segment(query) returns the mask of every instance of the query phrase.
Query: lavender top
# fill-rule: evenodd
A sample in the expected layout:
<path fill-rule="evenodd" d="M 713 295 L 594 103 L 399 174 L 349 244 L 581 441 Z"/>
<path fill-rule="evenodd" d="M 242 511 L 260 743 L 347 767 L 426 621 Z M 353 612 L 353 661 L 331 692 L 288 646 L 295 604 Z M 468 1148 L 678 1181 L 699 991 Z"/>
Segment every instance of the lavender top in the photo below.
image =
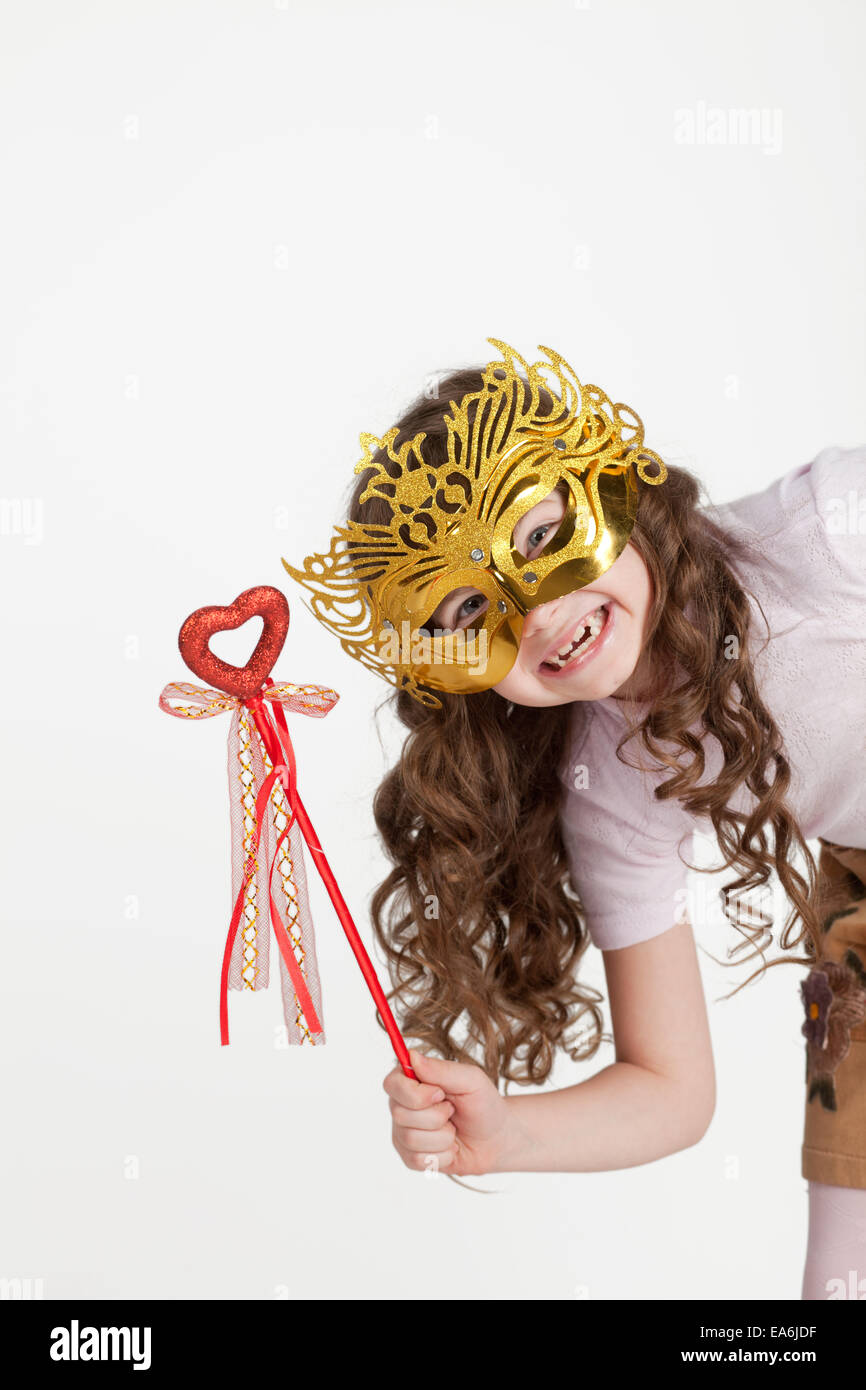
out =
<path fill-rule="evenodd" d="M 740 581 L 759 599 L 767 624 L 752 599 L 752 656 L 759 689 L 780 730 L 793 775 L 787 801 L 806 839 L 822 838 L 854 847 L 866 847 L 866 447 L 825 449 L 811 462 L 795 467 L 761 491 L 705 511 L 726 530 L 741 533 L 759 550 L 754 560 L 735 568 Z M 694 862 L 693 832 L 714 837 L 711 820 L 688 812 L 678 801 L 655 802 L 652 789 L 673 774 L 652 761 L 637 737 L 626 742 L 621 754 L 643 770 L 626 767 L 614 753 L 627 724 L 626 712 L 640 713 L 649 706 L 610 698 L 575 703 L 567 756 L 559 772 L 565 789 L 560 818 L 573 881 L 584 906 L 590 937 L 600 950 L 617 949 L 654 937 L 674 926 L 686 901 L 688 871 L 682 859 Z M 706 765 L 700 786 L 714 781 L 722 765 L 722 750 L 715 735 L 704 734 Z M 751 811 L 758 799 L 742 785 L 729 803 L 738 811 Z M 731 868 L 706 880 L 716 892 L 739 875 Z"/>

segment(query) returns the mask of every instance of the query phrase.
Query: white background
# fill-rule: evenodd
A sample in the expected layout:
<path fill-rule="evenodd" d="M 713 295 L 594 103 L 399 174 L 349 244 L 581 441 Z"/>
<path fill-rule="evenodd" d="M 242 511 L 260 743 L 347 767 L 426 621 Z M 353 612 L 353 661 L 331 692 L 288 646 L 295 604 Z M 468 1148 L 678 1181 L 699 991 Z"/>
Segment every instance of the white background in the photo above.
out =
<path fill-rule="evenodd" d="M 373 710 L 387 690 L 313 621 L 279 563 L 325 547 L 351 481 L 361 429 L 382 433 L 432 373 L 491 359 L 490 335 L 530 356 L 545 343 L 642 415 L 651 448 L 695 470 L 717 503 L 756 490 L 828 445 L 864 442 L 864 10 L 855 0 L 706 4 L 628 0 L 452 3 L 35 3 L 2 6 L 2 220 L 3 768 L 1 1277 L 41 1279 L 45 1296 L 583 1299 L 799 1298 L 807 1191 L 799 1173 L 804 1069 L 796 967 L 781 967 L 725 1004 L 713 1002 L 744 976 L 702 958 L 720 1086 L 714 1123 L 699 1146 L 639 1169 L 593 1174 L 518 1174 L 476 1180 L 493 1198 L 406 1170 L 393 1149 L 383 1079 L 394 1059 L 324 889 L 312 884 L 328 1045 L 278 1049 L 279 993 L 231 995 L 232 1046 L 219 1047 L 218 980 L 229 905 L 226 718 L 191 726 L 157 711 L 159 689 L 186 675 L 175 640 L 185 614 L 262 582 L 287 590 L 294 619 L 277 675 L 334 686 L 342 700 L 326 721 L 292 720 L 304 801 L 367 943 L 369 897 L 386 872 L 370 809 L 373 792 L 399 746 L 399 732 Z M 763 112 L 756 138 L 708 144 L 712 108 Z M 698 923 L 699 942 L 721 958 L 734 933 L 713 916 Z M 608 1044 L 586 1067 L 561 1061 L 552 1083 L 567 1086 L 614 1059 Z M 250 647 L 245 632 L 216 648 L 238 662 Z M 590 951 L 586 979 L 603 984 L 600 954 Z"/>

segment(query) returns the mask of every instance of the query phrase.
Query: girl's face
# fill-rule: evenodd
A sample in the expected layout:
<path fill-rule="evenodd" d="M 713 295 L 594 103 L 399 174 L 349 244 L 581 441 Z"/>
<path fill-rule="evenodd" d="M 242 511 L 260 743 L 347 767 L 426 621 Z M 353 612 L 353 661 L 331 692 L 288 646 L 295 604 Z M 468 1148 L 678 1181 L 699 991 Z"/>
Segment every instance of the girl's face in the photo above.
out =
<path fill-rule="evenodd" d="M 596 700 L 612 695 L 640 700 L 648 695 L 640 683 L 649 681 L 644 651 L 648 619 L 653 597 L 652 579 L 640 554 L 630 541 L 615 562 L 597 581 L 528 611 L 525 618 L 517 657 L 506 677 L 492 688 L 512 703 L 530 706 L 551 706 L 578 700 Z M 514 545 L 524 557 L 539 556 L 556 533 L 566 507 L 562 494 L 555 490 L 523 516 L 514 531 Z M 469 625 L 487 605 L 487 597 L 468 587 L 453 591 L 434 614 L 436 626 L 455 629 Z M 571 647 L 571 656 L 557 656 Z"/>

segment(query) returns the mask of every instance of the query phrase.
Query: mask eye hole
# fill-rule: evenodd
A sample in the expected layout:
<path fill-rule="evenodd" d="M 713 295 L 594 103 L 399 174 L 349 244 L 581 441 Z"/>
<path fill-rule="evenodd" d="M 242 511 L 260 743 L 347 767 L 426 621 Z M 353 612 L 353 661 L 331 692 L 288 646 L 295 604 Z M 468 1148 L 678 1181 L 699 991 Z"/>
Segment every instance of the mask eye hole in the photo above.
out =
<path fill-rule="evenodd" d="M 473 632 L 481 628 L 489 605 L 489 598 L 479 591 L 464 587 L 446 596 L 434 612 L 420 628 L 421 632 L 433 637 L 437 628 L 441 632 L 462 631 Z"/>
<path fill-rule="evenodd" d="M 566 512 L 569 494 L 567 484 L 561 481 L 541 502 L 536 504 L 520 519 L 512 535 L 512 548 L 525 558 L 535 557 L 543 552 L 556 536 Z"/>

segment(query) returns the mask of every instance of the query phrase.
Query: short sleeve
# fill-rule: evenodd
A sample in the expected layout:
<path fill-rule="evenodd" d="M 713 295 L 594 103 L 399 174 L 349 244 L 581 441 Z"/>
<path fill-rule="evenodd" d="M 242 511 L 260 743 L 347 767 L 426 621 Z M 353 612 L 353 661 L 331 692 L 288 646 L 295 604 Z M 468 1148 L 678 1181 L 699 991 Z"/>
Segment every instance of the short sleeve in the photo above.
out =
<path fill-rule="evenodd" d="M 560 822 L 573 885 L 580 899 L 591 940 L 601 950 L 619 949 L 660 935 L 684 919 L 687 900 L 688 865 L 684 860 L 692 861 L 694 827 L 678 803 L 654 803 L 650 811 L 659 811 L 652 831 L 635 826 L 641 814 L 626 819 L 610 807 L 588 801 L 581 792 L 566 791 L 562 802 Z"/>
<path fill-rule="evenodd" d="M 631 828 L 611 817 L 593 817 L 601 836 L 581 834 L 579 852 L 573 834 L 566 838 L 571 872 L 571 881 L 581 900 L 589 935 L 599 951 L 613 951 L 655 938 L 683 920 L 688 899 L 688 867 L 679 856 L 680 845 L 667 845 L 644 837 L 631 839 Z M 684 858 L 691 858 L 692 834 L 687 832 L 682 843 Z"/>

